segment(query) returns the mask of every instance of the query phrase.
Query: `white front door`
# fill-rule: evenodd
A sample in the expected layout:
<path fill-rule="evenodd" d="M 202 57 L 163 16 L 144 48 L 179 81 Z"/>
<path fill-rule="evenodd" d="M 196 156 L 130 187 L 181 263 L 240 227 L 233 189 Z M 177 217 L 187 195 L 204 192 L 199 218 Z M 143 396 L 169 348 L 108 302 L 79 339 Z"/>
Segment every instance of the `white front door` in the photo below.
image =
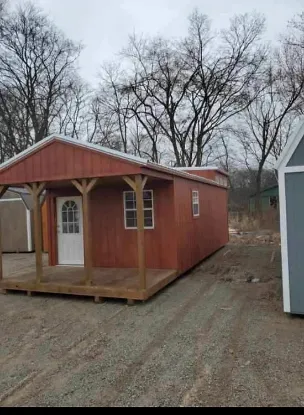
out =
<path fill-rule="evenodd" d="M 57 223 L 58 245 L 58 265 L 84 265 L 83 233 L 83 224 L 82 201 L 82 197 L 59 197 L 57 200 Z"/>

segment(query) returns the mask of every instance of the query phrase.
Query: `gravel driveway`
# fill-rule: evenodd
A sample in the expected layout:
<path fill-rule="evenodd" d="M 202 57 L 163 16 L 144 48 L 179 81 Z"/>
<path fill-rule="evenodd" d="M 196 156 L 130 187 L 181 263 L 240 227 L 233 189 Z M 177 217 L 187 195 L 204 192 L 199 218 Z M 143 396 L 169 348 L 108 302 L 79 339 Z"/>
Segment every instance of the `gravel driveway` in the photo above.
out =
<path fill-rule="evenodd" d="M 7 406 L 230 406 L 277 406 L 304 405 L 304 319 L 284 315 L 281 308 L 279 255 L 276 248 L 268 246 L 258 247 L 230 245 L 205 262 L 191 273 L 183 277 L 146 303 L 130 307 L 119 301 L 109 301 L 95 305 L 91 299 L 38 295 L 30 298 L 20 294 L 0 295 L 0 406 Z M 6 269 L 16 263 L 16 255 L 5 256 Z M 260 278 L 259 284 L 248 283 L 251 275 Z"/>

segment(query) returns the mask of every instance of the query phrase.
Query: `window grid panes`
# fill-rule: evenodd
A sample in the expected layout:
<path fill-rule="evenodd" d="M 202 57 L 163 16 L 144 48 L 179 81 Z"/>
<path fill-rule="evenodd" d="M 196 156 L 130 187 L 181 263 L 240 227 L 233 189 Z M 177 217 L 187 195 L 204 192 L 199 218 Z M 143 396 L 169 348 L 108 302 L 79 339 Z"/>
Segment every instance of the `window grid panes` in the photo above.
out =
<path fill-rule="evenodd" d="M 79 234 L 80 232 L 79 217 L 79 210 L 77 204 L 73 201 L 67 201 L 63 204 L 62 209 L 62 233 L 67 234 Z"/>
<path fill-rule="evenodd" d="M 124 198 L 125 228 L 130 229 L 136 229 L 137 227 L 136 199 L 136 195 L 134 191 L 125 191 L 124 194 Z M 144 215 L 144 225 L 145 229 L 150 229 L 154 228 L 154 223 L 153 200 L 153 190 L 144 190 L 143 193 Z"/>
<path fill-rule="evenodd" d="M 193 216 L 197 217 L 198 215 L 199 217 L 199 192 L 197 191 L 192 191 L 192 204 Z"/>

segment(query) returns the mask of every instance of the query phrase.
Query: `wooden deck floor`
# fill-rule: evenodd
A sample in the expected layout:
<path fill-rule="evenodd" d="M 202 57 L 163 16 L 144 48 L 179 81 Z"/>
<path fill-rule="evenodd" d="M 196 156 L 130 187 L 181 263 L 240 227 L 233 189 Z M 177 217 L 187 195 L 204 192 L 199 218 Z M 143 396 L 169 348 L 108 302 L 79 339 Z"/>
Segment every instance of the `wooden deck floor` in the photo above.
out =
<path fill-rule="evenodd" d="M 53 293 L 68 294 L 86 296 L 117 298 L 122 298 L 132 300 L 145 300 L 163 288 L 177 277 L 177 272 L 174 270 L 167 270 L 147 269 L 147 286 L 146 290 L 140 290 L 139 285 L 138 269 L 132 269 L 100 268 L 94 268 L 92 285 L 87 287 L 84 283 L 84 269 L 81 267 L 59 267 L 44 267 L 43 272 L 43 279 L 41 284 L 37 285 L 35 279 L 35 269 L 23 271 L 18 271 L 4 278 L 0 283 L 0 289 L 5 290 L 15 290 L 31 292 Z"/>

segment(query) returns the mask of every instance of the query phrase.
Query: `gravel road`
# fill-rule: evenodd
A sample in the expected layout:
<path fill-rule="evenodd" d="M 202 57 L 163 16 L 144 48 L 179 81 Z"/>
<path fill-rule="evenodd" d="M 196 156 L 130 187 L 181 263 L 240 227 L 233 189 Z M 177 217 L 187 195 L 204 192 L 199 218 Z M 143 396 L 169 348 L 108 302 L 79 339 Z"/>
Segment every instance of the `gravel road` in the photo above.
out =
<path fill-rule="evenodd" d="M 191 272 L 178 280 L 150 301 L 130 307 L 119 301 L 109 301 L 95 305 L 91 299 L 37 295 L 29 298 L 22 294 L 0 295 L 0 406 L 299 406 L 304 405 L 304 318 L 285 316 L 282 311 L 280 289 L 280 265 L 278 249 L 270 246 L 260 247 L 229 245 Z M 5 269 L 16 266 L 16 260 L 23 264 L 22 256 L 10 255 L 5 257 Z M 260 283 L 249 283 L 251 276 L 259 278 Z"/>

